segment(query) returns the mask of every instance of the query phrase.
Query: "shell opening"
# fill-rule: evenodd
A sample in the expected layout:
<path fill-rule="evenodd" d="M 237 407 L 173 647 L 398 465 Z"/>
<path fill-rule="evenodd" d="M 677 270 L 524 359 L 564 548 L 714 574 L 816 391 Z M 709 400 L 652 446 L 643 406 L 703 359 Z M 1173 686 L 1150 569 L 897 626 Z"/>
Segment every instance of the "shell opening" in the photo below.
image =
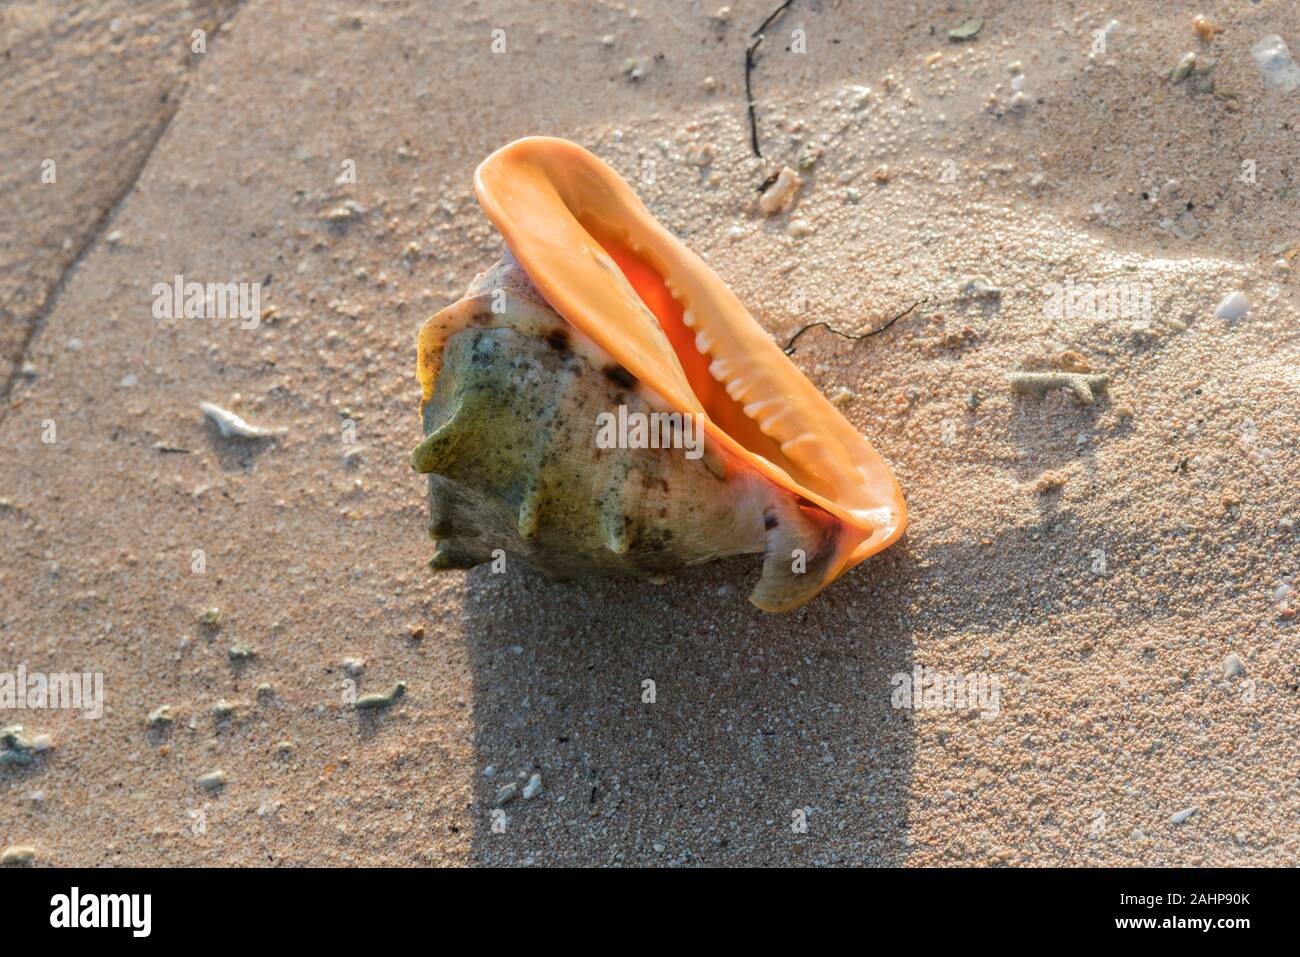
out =
<path fill-rule="evenodd" d="M 709 349 L 717 347 L 703 331 L 697 333 L 690 328 L 690 317 L 683 305 L 674 295 L 664 278 L 664 270 L 657 269 L 648 261 L 644 252 L 635 248 L 629 237 L 588 214 L 579 212 L 578 221 L 619 268 L 633 290 L 654 317 L 667 337 L 695 396 L 709 417 L 748 450 L 787 470 L 791 467 L 779 444 L 763 431 L 757 414 L 767 408 L 773 399 L 743 404 L 734 397 L 743 385 L 724 356 L 711 355 Z"/>

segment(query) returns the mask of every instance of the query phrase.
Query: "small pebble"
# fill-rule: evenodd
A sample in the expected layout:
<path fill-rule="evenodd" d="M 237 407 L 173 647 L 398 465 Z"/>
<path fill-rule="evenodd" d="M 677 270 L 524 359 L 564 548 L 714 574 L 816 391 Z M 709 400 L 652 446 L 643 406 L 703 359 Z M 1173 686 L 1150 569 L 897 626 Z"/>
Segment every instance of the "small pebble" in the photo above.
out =
<path fill-rule="evenodd" d="M 1173 824 L 1181 824 L 1188 820 L 1198 809 L 1195 805 L 1173 814 L 1170 819 Z"/>
<path fill-rule="evenodd" d="M 797 164 L 801 170 L 811 170 L 823 154 L 824 150 L 821 146 L 811 143 L 807 143 L 801 149 L 798 156 Z"/>
<path fill-rule="evenodd" d="M 1300 88 L 1300 68 L 1294 61 L 1285 41 L 1278 35 L 1267 35 L 1252 46 L 1250 52 L 1266 83 L 1278 90 L 1290 92 Z"/>
<path fill-rule="evenodd" d="M 1192 27 L 1200 39 L 1206 42 L 1211 41 L 1216 34 L 1222 32 L 1223 28 L 1218 26 L 1203 15 L 1196 15 L 1192 21 Z"/>
<path fill-rule="evenodd" d="M 1035 491 L 1039 493 L 1044 493 L 1061 488 L 1068 482 L 1068 478 L 1065 473 L 1055 470 L 1047 470 L 1038 479 L 1035 484 Z"/>
<path fill-rule="evenodd" d="M 1068 350 L 1059 354 L 1055 360 L 1055 365 L 1064 371 L 1079 373 L 1088 373 L 1092 370 L 1087 358 L 1077 351 Z"/>
<path fill-rule="evenodd" d="M 519 795 L 519 786 L 516 782 L 511 782 L 498 789 L 495 797 L 494 804 L 499 807 L 504 805 L 514 800 Z"/>
<path fill-rule="evenodd" d="M 1173 69 L 1170 75 L 1170 82 L 1177 85 L 1187 78 L 1187 77 L 1196 66 L 1197 60 L 1195 53 L 1189 51 L 1182 56 L 1177 64 Z"/>
<path fill-rule="evenodd" d="M 14 845 L 6 848 L 0 855 L 0 866 L 25 866 L 33 863 L 36 856 L 35 848 L 27 845 Z"/>
<path fill-rule="evenodd" d="M 1229 654 L 1225 659 L 1222 666 L 1222 673 L 1224 678 L 1228 679 L 1239 676 L 1245 673 L 1245 667 L 1241 658 L 1235 654 Z"/>
<path fill-rule="evenodd" d="M 962 288 L 963 294 L 979 298 L 996 298 L 1001 296 L 1001 289 L 995 286 L 986 278 L 982 276 L 976 276 L 967 280 Z"/>
<path fill-rule="evenodd" d="M 947 35 L 951 42 L 964 42 L 972 40 L 978 35 L 984 25 L 981 17 L 975 17 L 965 21 L 960 25 L 949 30 Z"/>
<path fill-rule="evenodd" d="M 1249 307 L 1249 302 L 1243 293 L 1237 291 L 1230 294 L 1221 301 L 1217 307 L 1214 314 L 1216 318 L 1232 321 L 1238 320 L 1247 314 Z"/>
<path fill-rule="evenodd" d="M 522 795 L 525 800 L 530 800 L 542 791 L 542 779 L 540 773 L 534 773 L 528 780 L 522 791 Z"/>
<path fill-rule="evenodd" d="M 636 82 L 643 78 L 646 72 L 648 65 L 648 61 L 643 58 L 628 58 L 624 63 L 622 69 L 623 74 L 632 82 Z"/>
<path fill-rule="evenodd" d="M 199 776 L 196 780 L 196 785 L 202 790 L 210 792 L 215 792 L 225 787 L 225 776 L 223 771 L 219 770 L 215 770 Z"/>
<path fill-rule="evenodd" d="M 170 704 L 164 704 L 159 706 L 149 713 L 147 717 L 147 725 L 152 728 L 156 728 L 165 726 L 171 723 L 173 719 L 170 714 L 171 708 Z"/>

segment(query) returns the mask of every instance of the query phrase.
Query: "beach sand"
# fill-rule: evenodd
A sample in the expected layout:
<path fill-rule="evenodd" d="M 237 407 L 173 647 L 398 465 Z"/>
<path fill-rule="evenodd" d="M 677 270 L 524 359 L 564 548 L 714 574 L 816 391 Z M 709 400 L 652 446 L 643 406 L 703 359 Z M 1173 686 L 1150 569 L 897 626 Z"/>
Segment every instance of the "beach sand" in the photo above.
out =
<path fill-rule="evenodd" d="M 1274 33 L 1300 53 L 1300 9 L 1291 3 L 938 4 L 794 2 L 769 29 L 752 76 L 763 159 L 752 154 L 742 69 L 749 36 L 776 3 L 704 3 L 249 2 L 108 4 L 80 17 L 24 1 L 5 6 L 4 224 L 0 259 L 6 392 L 0 420 L 0 672 L 102 674 L 103 717 L 49 709 L 0 713 L 53 744 L 29 765 L 0 767 L 0 847 L 32 846 L 38 865 L 1292 865 L 1300 863 L 1300 643 L 1296 623 L 1300 350 L 1300 93 L 1268 85 L 1249 48 Z M 841 410 L 891 464 L 910 504 L 908 535 L 791 614 L 767 615 L 745 601 L 759 563 L 743 557 L 695 569 L 663 587 L 601 579 L 556 585 L 523 566 L 432 575 L 423 479 L 406 462 L 420 436 L 414 334 L 500 254 L 500 240 L 473 200 L 472 170 L 492 150 L 529 133 L 563 136 L 592 149 L 631 182 L 652 212 L 715 270 L 780 343 L 812 320 L 864 330 L 923 300 L 886 332 L 857 342 L 812 329 L 792 358 L 825 392 L 851 391 Z M 154 286 L 185 280 L 258 283 L 265 319 L 156 317 Z M 997 682 L 995 708 L 903 708 L 895 691 L 917 668 Z M 1010 375 L 1082 361 L 1111 380 L 1096 402 L 1011 393 Z M 767 175 L 802 161 L 804 184 L 787 212 L 765 217 L 755 203 Z M 224 438 L 198 408 L 210 400 L 283 435 L 253 442 Z M 348 700 L 403 682 L 407 694 L 387 711 L 357 713 Z M 537 775 L 542 791 L 492 813 L 498 788 Z M 1216 306 L 1235 291 L 1250 302 L 1245 316 L 1216 318 Z M 1200 12 L 1223 29 L 1206 42 L 1190 24 Z M 975 38 L 954 43 L 947 31 L 979 15 Z M 1176 84 L 1170 74 L 1188 51 L 1200 67 Z M 225 786 L 205 791 L 195 779 L 219 769 Z M 146 716 L 165 704 L 172 722 L 150 729 Z"/>

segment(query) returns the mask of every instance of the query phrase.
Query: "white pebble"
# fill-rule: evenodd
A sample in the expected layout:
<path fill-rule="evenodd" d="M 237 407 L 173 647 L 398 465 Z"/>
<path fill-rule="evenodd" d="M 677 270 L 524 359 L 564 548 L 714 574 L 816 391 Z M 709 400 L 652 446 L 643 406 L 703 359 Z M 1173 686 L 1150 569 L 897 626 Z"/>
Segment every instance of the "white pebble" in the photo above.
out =
<path fill-rule="evenodd" d="M 1173 814 L 1170 819 L 1173 824 L 1182 824 L 1192 816 L 1198 809 L 1195 805 Z"/>
<path fill-rule="evenodd" d="M 1238 320 L 1247 314 L 1249 307 L 1249 302 L 1242 292 L 1238 291 L 1232 293 L 1222 300 L 1215 311 L 1215 317 L 1232 321 Z"/>
<path fill-rule="evenodd" d="M 1235 654 L 1229 654 L 1225 659 L 1222 666 L 1222 673 L 1224 678 L 1230 678 L 1239 676 L 1245 673 L 1245 667 L 1241 658 Z"/>
<path fill-rule="evenodd" d="M 530 800 L 542 791 L 542 781 L 540 773 L 534 773 L 529 779 L 523 789 L 522 795 L 525 800 Z"/>
<path fill-rule="evenodd" d="M 1296 65 L 1284 40 L 1278 35 L 1269 35 L 1264 37 L 1251 48 L 1251 53 L 1266 83 L 1277 89 L 1288 92 L 1300 88 L 1300 66 Z"/>

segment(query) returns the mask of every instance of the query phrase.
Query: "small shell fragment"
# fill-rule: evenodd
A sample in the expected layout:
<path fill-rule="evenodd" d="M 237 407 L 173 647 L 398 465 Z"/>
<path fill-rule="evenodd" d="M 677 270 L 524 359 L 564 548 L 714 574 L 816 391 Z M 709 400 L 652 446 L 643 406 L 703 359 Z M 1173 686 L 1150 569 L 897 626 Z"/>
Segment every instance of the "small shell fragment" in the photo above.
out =
<path fill-rule="evenodd" d="M 519 786 L 516 782 L 511 782 L 498 789 L 494 801 L 495 806 L 500 807 L 514 800 L 519 795 Z"/>
<path fill-rule="evenodd" d="M 28 845 L 14 845 L 6 848 L 0 855 L 0 866 L 20 866 L 33 864 L 36 856 L 35 848 Z"/>
<path fill-rule="evenodd" d="M 232 436 L 244 438 L 268 438 L 286 432 L 286 428 L 272 429 L 252 425 L 237 415 L 213 403 L 204 401 L 200 403 L 200 409 L 206 416 L 215 422 L 223 437 L 228 438 Z"/>
<path fill-rule="evenodd" d="M 795 171 L 787 167 L 783 167 L 775 180 L 761 196 L 759 200 L 759 205 L 764 214 L 770 216 L 787 208 L 802 184 L 802 180 Z"/>
<path fill-rule="evenodd" d="M 1214 314 L 1216 318 L 1234 321 L 1244 317 L 1248 313 L 1249 303 L 1244 294 L 1239 291 L 1235 291 L 1224 298 L 1217 307 Z"/>

